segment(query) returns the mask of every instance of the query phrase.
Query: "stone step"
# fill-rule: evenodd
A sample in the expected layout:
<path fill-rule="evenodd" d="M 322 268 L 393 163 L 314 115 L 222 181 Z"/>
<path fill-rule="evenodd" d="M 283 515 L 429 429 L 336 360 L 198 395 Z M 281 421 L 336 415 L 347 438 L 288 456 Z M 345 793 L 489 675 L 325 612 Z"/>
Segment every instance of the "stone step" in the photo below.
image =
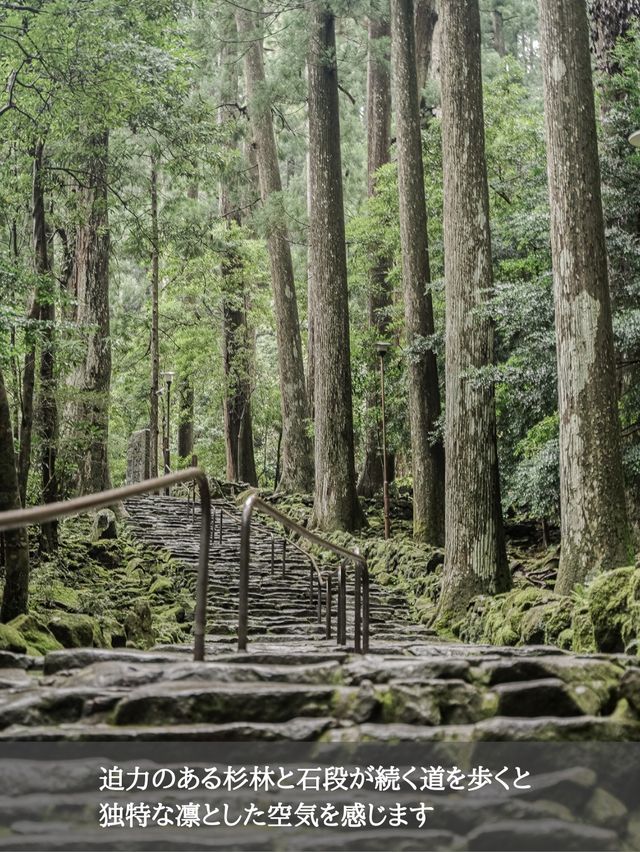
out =
<path fill-rule="evenodd" d="M 219 723 L 241 721 L 256 722 L 284 722 L 298 716 L 328 716 L 363 721 L 376 710 L 376 701 L 370 693 L 361 694 L 359 689 L 326 685 L 300 685 L 285 683 L 232 683 L 204 684 L 200 681 L 192 680 L 178 683 L 162 683 L 132 690 L 116 704 L 112 718 L 115 725 L 165 725 L 196 723 Z"/>

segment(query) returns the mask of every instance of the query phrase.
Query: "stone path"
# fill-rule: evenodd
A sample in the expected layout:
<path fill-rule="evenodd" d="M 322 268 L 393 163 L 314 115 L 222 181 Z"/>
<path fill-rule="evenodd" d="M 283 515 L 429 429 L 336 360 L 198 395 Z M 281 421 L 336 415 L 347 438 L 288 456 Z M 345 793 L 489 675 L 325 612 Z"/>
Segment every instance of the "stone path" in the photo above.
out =
<path fill-rule="evenodd" d="M 388 741 L 493 740 L 640 740 L 640 658 L 617 655 L 582 656 L 544 647 L 503 648 L 444 643 L 423 626 L 411 624 L 401 597 L 372 586 L 371 653 L 357 656 L 349 642 L 343 648 L 324 638 L 324 625 L 318 625 L 316 603 L 309 600 L 309 567 L 304 556 L 287 544 L 285 577 L 282 571 L 282 538 L 274 536 L 275 564 L 271 566 L 272 533 L 265 527 L 255 529 L 249 616 L 249 649 L 241 654 L 236 651 L 238 547 L 239 524 L 225 515 L 220 541 L 218 513 L 216 541 L 212 548 L 206 663 L 193 663 L 188 646 L 161 646 L 147 652 L 125 649 L 57 650 L 40 659 L 0 653 L 0 737 L 6 740 L 24 739 L 119 740 L 142 739 Z M 127 503 L 132 528 L 147 544 L 164 546 L 183 562 L 186 570 L 195 572 L 198 548 L 198 522 L 191 526 L 186 501 L 151 497 Z"/>
<path fill-rule="evenodd" d="M 39 659 L 0 651 L 0 737 L 6 749 L 12 743 L 71 741 L 78 748 L 99 750 L 44 771 L 40 762 L 18 752 L 0 773 L 0 849 L 50 850 L 153 849 L 438 849 L 447 850 L 526 849 L 640 849 L 640 819 L 632 810 L 638 783 L 630 781 L 627 797 L 598 788 L 598 775 L 578 763 L 536 776 L 537 799 L 490 794 L 461 806 L 456 794 L 439 800 L 428 827 L 417 833 L 362 832 L 336 835 L 329 842 L 323 832 L 304 835 L 250 830 L 174 836 L 159 828 L 141 834 L 124 828 L 109 845 L 103 830 L 96 827 L 96 777 L 111 758 L 103 753 L 109 743 L 181 742 L 179 762 L 193 760 L 192 742 L 204 761 L 203 743 L 251 743 L 250 763 L 261 758 L 257 748 L 284 745 L 291 760 L 295 749 L 327 742 L 340 762 L 348 752 L 335 750 L 344 743 L 407 744 L 411 762 L 415 750 L 455 748 L 448 743 L 471 743 L 474 750 L 487 746 L 494 758 L 497 741 L 640 741 L 640 658 L 617 655 L 581 656 L 546 647 L 505 648 L 442 642 L 423 626 L 411 624 L 402 597 L 372 585 L 372 651 L 364 656 L 354 654 L 350 636 L 344 648 L 326 639 L 309 594 L 309 566 L 303 554 L 286 544 L 286 574 L 282 570 L 283 540 L 264 527 L 254 533 L 248 651 L 236 650 L 238 553 L 238 518 L 224 516 L 221 539 L 218 511 L 216 540 L 212 548 L 206 663 L 193 663 L 191 646 L 160 646 L 147 652 L 124 648 L 56 650 Z M 148 544 L 168 548 L 195 577 L 198 549 L 198 521 L 191 525 L 186 501 L 148 497 L 128 504 L 133 531 Z M 187 790 L 172 792 L 172 801 L 191 801 L 195 794 Z"/>

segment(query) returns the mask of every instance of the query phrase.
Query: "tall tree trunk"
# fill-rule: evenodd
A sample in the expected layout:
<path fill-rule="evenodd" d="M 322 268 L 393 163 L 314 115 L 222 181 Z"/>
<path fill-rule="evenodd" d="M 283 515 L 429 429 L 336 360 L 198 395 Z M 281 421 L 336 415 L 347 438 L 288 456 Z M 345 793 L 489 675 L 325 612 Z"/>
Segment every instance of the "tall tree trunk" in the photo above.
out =
<path fill-rule="evenodd" d="M 317 266 L 313 256 L 313 246 L 312 241 L 308 235 L 306 256 L 307 266 L 307 364 L 306 379 L 309 410 L 311 419 L 315 422 L 315 351 L 314 346 L 315 336 L 314 317 L 315 313 L 314 298 L 315 287 L 313 281 L 314 270 Z M 311 170 L 309 153 L 307 150 L 307 220 L 311 222 Z"/>
<path fill-rule="evenodd" d="M 368 26 L 367 133 L 367 153 L 368 193 L 370 197 L 375 193 L 376 171 L 389 160 L 391 117 L 391 97 L 389 59 L 382 47 L 390 36 L 390 25 L 388 21 L 370 18 Z M 369 498 L 382 489 L 383 481 L 383 467 L 379 428 L 375 420 L 378 408 L 376 392 L 367 397 L 367 426 L 364 442 L 365 450 L 363 467 L 358 483 L 358 494 Z M 388 332 L 389 310 L 392 303 L 392 288 L 387 279 L 391 259 L 374 256 L 369 273 L 368 313 L 370 326 L 380 338 L 384 338 Z M 372 352 L 370 368 L 373 382 L 378 383 L 378 359 Z M 387 473 L 394 466 L 389 463 Z"/>
<path fill-rule="evenodd" d="M 551 222 L 560 428 L 561 552 L 556 591 L 566 594 L 599 571 L 628 563 L 631 555 L 623 485 L 611 314 L 600 185 L 600 177 L 586 7 L 582 0 L 540 0 L 540 18 Z"/>
<path fill-rule="evenodd" d="M 86 354 L 74 377 L 77 399 L 76 423 L 82 435 L 78 468 L 78 488 L 81 495 L 110 488 L 108 457 L 108 425 L 111 373 L 111 351 L 109 305 L 109 259 L 110 243 L 108 213 L 107 180 L 109 135 L 107 130 L 88 137 L 89 151 L 87 185 L 80 190 L 80 201 L 87 219 L 77 229 L 74 271 L 78 302 L 77 323 L 87 334 Z"/>
<path fill-rule="evenodd" d="M 18 468 L 19 493 L 22 505 L 26 505 L 26 497 L 31 461 L 31 453 L 34 407 L 37 346 L 37 337 L 36 328 L 41 316 L 40 292 L 43 278 L 49 274 L 49 268 L 47 255 L 45 210 L 42 180 L 44 145 L 43 141 L 37 141 L 33 151 L 32 199 L 33 243 L 36 274 L 38 278 L 32 303 L 28 317 L 25 337 L 26 351 L 22 379 L 22 395 Z"/>
<path fill-rule="evenodd" d="M 51 254 L 48 250 L 48 244 L 51 234 L 45 223 L 44 195 L 41 193 L 37 218 L 38 224 L 34 228 L 34 239 L 38 264 L 42 263 L 46 265 L 46 281 L 42 284 L 46 289 L 42 293 L 40 316 L 42 323 L 42 340 L 40 356 L 40 386 L 38 404 L 38 425 L 39 429 L 42 496 L 43 503 L 52 503 L 58 499 L 58 484 L 56 472 L 56 464 L 58 433 L 58 413 L 56 399 L 55 360 L 55 306 L 54 279 L 51 273 L 53 265 Z M 57 547 L 57 521 L 54 520 L 41 525 L 41 548 L 47 552 L 53 552 Z M 44 244 L 39 244 L 44 238 Z"/>
<path fill-rule="evenodd" d="M 440 413 L 440 396 L 435 352 L 427 346 L 426 339 L 434 334 L 434 329 L 427 236 L 427 222 L 416 72 L 412 0 L 391 0 L 392 63 L 394 103 L 396 117 L 399 204 L 405 319 L 405 333 L 408 352 L 408 376 L 414 503 L 414 538 L 440 545 L 444 542 L 444 454 L 441 442 L 432 438 Z"/>
<path fill-rule="evenodd" d="M 426 84 L 432 64 L 432 57 L 433 41 L 436 24 L 438 20 L 438 12 L 436 6 L 436 0 L 415 0 L 414 19 L 416 50 L 416 62 L 418 93 L 422 90 Z"/>
<path fill-rule="evenodd" d="M 250 331 L 248 327 L 246 293 L 242 282 L 243 272 L 242 263 L 232 247 L 223 263 L 223 276 L 225 283 L 225 294 L 223 302 L 223 358 L 225 379 L 226 383 L 224 401 L 225 431 L 228 480 L 244 482 L 254 486 L 258 484 L 254 455 L 251 404 L 251 350 Z"/>
<path fill-rule="evenodd" d="M 353 432 L 348 293 L 340 141 L 340 129 L 334 15 L 321 4 L 312 2 L 309 6 L 310 40 L 308 63 L 309 96 L 310 238 L 314 265 L 312 272 L 314 309 L 315 405 L 315 488 L 313 518 L 315 524 L 322 530 L 342 529 L 353 530 L 363 522 L 356 491 Z"/>
<path fill-rule="evenodd" d="M 506 47 L 504 35 L 504 23 L 502 10 L 495 6 L 492 10 L 492 24 L 493 46 L 496 52 L 502 57 L 506 56 Z"/>
<path fill-rule="evenodd" d="M 183 377 L 180 382 L 179 393 L 179 412 L 180 410 L 178 433 L 178 458 L 190 460 L 193 450 L 194 390 L 188 377 Z"/>
<path fill-rule="evenodd" d="M 440 604 L 441 617 L 464 612 L 470 599 L 476 594 L 503 592 L 510 584 L 502 523 L 497 455 L 494 386 L 473 373 L 494 363 L 493 329 L 486 308 L 492 281 L 492 268 L 482 92 L 479 0 L 452 0 L 442 5 L 442 60 L 445 272 L 446 294 L 446 533 L 445 559 Z"/>
<path fill-rule="evenodd" d="M 150 189 L 151 203 L 151 325 L 150 345 L 151 367 L 150 408 L 150 477 L 157 477 L 158 473 L 159 417 L 159 272 L 159 237 L 158 214 L 158 180 L 157 159 L 154 153 L 151 162 Z"/>
<path fill-rule="evenodd" d="M 226 220 L 230 233 L 226 253 L 221 265 L 223 295 L 222 300 L 223 328 L 222 342 L 225 383 L 224 402 L 225 438 L 228 480 L 245 482 L 254 485 L 258 484 L 255 462 L 251 411 L 253 336 L 248 324 L 248 296 L 243 261 L 234 242 L 237 238 L 232 229 L 241 225 L 239 193 L 232 176 L 225 175 L 220 183 L 219 200 L 220 216 Z M 229 46 L 238 39 L 234 19 L 230 16 L 228 42 L 220 53 L 219 62 L 223 70 L 222 99 L 225 104 L 236 104 L 238 97 L 237 57 Z M 236 122 L 237 118 L 233 107 L 221 107 L 218 114 L 218 123 Z"/>
<path fill-rule="evenodd" d="M 0 617 L 0 621 L 7 622 L 28 610 L 29 552 L 27 529 L 4 532 L 5 580 Z M 0 512 L 21 508 L 22 503 L 19 491 L 9 404 L 1 368 L 0 369 Z"/>
<path fill-rule="evenodd" d="M 266 90 L 261 27 L 261 2 L 256 2 L 254 14 L 238 7 L 235 13 L 239 38 L 248 44 L 244 52 L 244 66 L 249 112 L 258 168 L 260 195 L 269 212 L 267 240 L 270 262 L 275 314 L 280 386 L 282 429 L 282 462 L 279 486 L 284 490 L 310 492 L 313 486 L 312 446 L 308 431 L 308 407 L 293 267 L 286 222 L 286 214 L 282 201 L 282 186 L 271 109 Z"/>

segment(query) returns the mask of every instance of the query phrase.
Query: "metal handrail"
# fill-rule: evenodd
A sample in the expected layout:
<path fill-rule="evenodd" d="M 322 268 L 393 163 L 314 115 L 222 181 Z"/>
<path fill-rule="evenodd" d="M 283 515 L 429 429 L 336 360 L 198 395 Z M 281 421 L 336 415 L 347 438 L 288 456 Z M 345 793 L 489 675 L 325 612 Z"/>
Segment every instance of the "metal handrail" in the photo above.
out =
<path fill-rule="evenodd" d="M 367 561 L 357 550 L 352 552 L 308 530 L 264 501 L 255 493 L 248 497 L 243 506 L 241 526 L 239 596 L 238 651 L 246 650 L 248 626 L 248 595 L 250 564 L 250 541 L 252 516 L 255 511 L 259 511 L 277 521 L 285 527 L 310 542 L 333 553 L 341 558 L 341 562 L 338 587 L 338 641 L 346 643 L 346 576 L 344 571 L 346 562 L 352 562 L 355 566 L 354 645 L 356 652 L 367 653 L 369 649 L 369 577 Z M 330 623 L 331 589 L 331 577 L 327 575 L 327 622 Z"/>
<path fill-rule="evenodd" d="M 211 501 L 208 480 L 202 468 L 193 467 L 181 471 L 121 487 L 68 500 L 25 509 L 12 510 L 0 513 L 0 531 L 16 529 L 70 515 L 80 514 L 90 509 L 101 508 L 113 505 L 129 497 L 156 491 L 161 487 L 184 482 L 195 481 L 199 489 L 202 512 L 198 569 L 196 588 L 196 602 L 194 618 L 194 661 L 204 661 L 204 642 L 206 623 L 209 547 L 211 520 Z"/>
<path fill-rule="evenodd" d="M 302 555 L 310 564 L 310 602 L 313 607 L 313 581 L 315 576 L 317 583 L 317 617 L 319 625 L 322 620 L 322 590 L 324 578 L 313 555 L 306 551 L 290 538 L 282 536 L 282 564 L 283 576 L 286 576 L 286 546 L 291 547 Z M 223 531 L 222 520 L 225 515 L 231 522 L 240 526 L 242 525 L 242 517 L 238 517 L 237 513 L 231 511 L 219 505 L 212 505 L 211 540 L 215 545 L 216 533 L 216 509 L 220 512 L 219 543 L 223 542 Z M 275 565 L 274 546 L 275 540 L 273 530 L 267 526 L 260 524 L 260 530 L 271 538 L 271 574 L 273 574 Z M 330 621 L 327 621 L 326 639 L 331 637 Z"/>

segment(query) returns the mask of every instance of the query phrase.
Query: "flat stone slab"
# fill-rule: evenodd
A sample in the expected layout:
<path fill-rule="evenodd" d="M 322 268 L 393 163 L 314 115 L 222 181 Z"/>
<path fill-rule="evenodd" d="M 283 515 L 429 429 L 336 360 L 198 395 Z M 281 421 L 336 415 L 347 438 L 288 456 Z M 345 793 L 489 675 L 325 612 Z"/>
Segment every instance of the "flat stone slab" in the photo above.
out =
<path fill-rule="evenodd" d="M 13 726 L 0 733 L 0 740 L 11 741 L 124 741 L 194 741 L 198 742 L 221 741 L 316 741 L 334 722 L 333 718 L 295 718 L 282 723 L 267 723 L 234 722 L 219 724 L 191 724 L 166 726 L 120 726 L 82 723 L 40 727 Z"/>
<path fill-rule="evenodd" d="M 133 649 L 114 649 L 89 648 L 85 649 L 69 649 L 54 651 L 47 654 L 44 660 L 44 674 L 51 674 L 63 670 L 85 667 L 97 662 L 112 661 L 135 663 L 145 663 L 149 662 L 166 663 L 181 659 L 183 655 L 178 653 L 160 653 L 153 651 L 146 652 Z M 185 652 L 189 652 L 189 648 L 185 645 Z"/>
<path fill-rule="evenodd" d="M 331 687 L 307 685 L 247 683 L 204 685 L 198 681 L 165 683 L 135 690 L 121 700 L 116 707 L 113 720 L 116 725 L 148 725 L 233 722 L 240 719 L 251 722 L 283 722 L 296 716 L 323 716 L 331 711 L 336 689 Z"/>

